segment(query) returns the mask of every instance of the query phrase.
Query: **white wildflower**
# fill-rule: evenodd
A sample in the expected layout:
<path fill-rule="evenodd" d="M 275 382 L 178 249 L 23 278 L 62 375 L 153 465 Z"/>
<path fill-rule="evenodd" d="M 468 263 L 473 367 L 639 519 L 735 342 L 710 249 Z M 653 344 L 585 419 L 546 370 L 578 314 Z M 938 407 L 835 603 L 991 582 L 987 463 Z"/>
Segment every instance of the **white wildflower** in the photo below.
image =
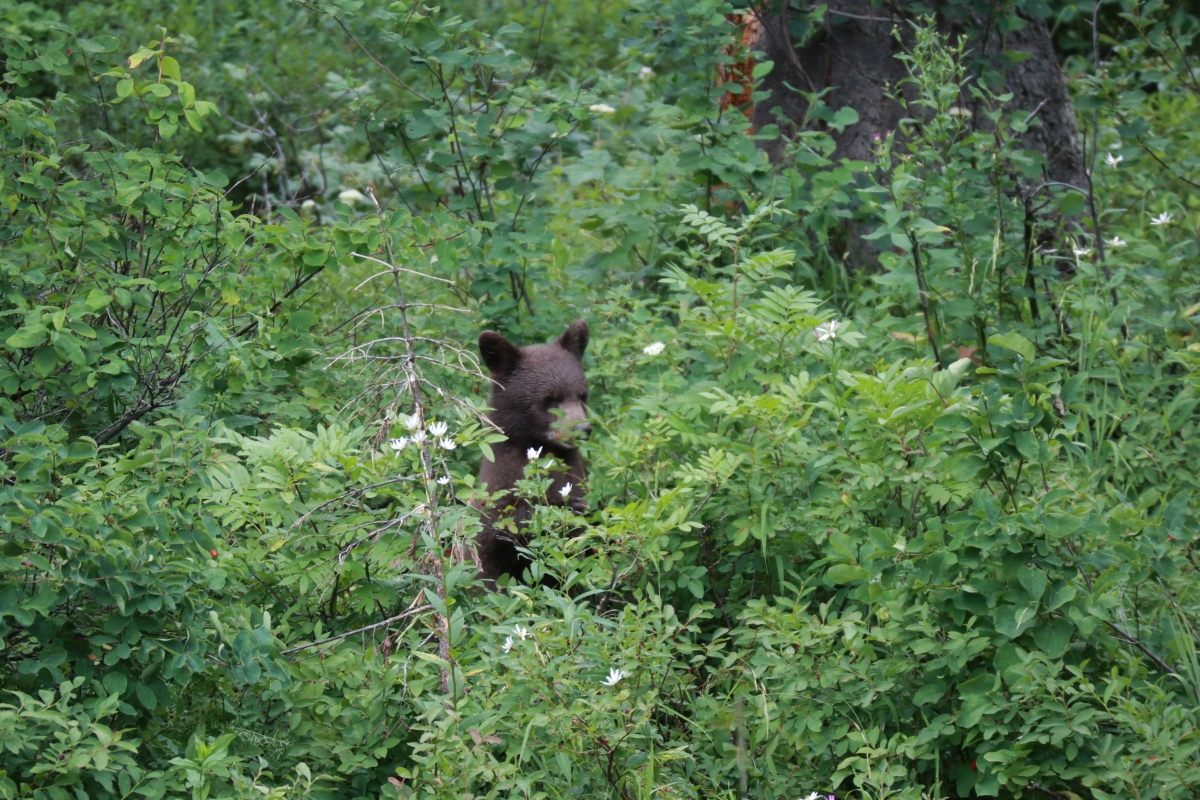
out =
<path fill-rule="evenodd" d="M 1167 212 L 1164 212 L 1156 217 L 1152 218 L 1150 224 L 1154 226 L 1162 226 L 1172 222 L 1173 215 Z"/>
<path fill-rule="evenodd" d="M 416 413 L 405 418 L 403 423 L 406 428 L 411 431 L 417 429 L 420 425 L 420 417 Z"/>
<path fill-rule="evenodd" d="M 518 625 L 514 627 L 514 633 L 522 640 L 526 639 L 530 634 L 529 630 Z"/>
<path fill-rule="evenodd" d="M 565 499 L 568 497 L 570 493 L 573 488 L 573 484 L 569 482 L 559 489 L 559 493 L 562 498 Z"/>
<path fill-rule="evenodd" d="M 639 71 L 639 77 L 643 80 L 647 80 L 653 76 L 654 72 L 651 67 L 647 66 L 642 66 Z"/>
<path fill-rule="evenodd" d="M 972 115 L 970 111 L 959 106 L 953 106 L 947 112 L 950 116 L 965 117 Z"/>
<path fill-rule="evenodd" d="M 439 442 L 439 446 L 443 449 L 448 451 L 456 449 L 456 443 L 452 440 L 448 438 L 442 438 Z"/>
<path fill-rule="evenodd" d="M 656 356 L 662 353 L 665 348 L 665 343 L 656 341 L 647 346 L 643 350 L 644 353 L 651 356 Z"/>
<path fill-rule="evenodd" d="M 444 486 L 449 484 L 450 480 L 449 476 L 442 476 L 436 480 L 437 484 Z"/>
<path fill-rule="evenodd" d="M 425 431 L 417 430 L 412 433 L 409 438 L 414 445 L 420 445 L 424 443 L 426 436 Z"/>
<path fill-rule="evenodd" d="M 588 109 L 594 113 L 603 114 L 610 114 L 615 113 L 616 109 L 608 104 L 602 103 L 597 103 L 590 106 Z"/>
<path fill-rule="evenodd" d="M 310 198 L 305 200 L 300 206 L 302 210 L 310 210 L 316 207 L 317 204 L 316 201 Z"/>
<path fill-rule="evenodd" d="M 603 685 L 611 687 L 616 685 L 619 681 L 628 676 L 629 673 L 619 669 L 610 669 L 608 678 L 602 682 Z"/>
<path fill-rule="evenodd" d="M 503 648 L 504 653 L 509 653 L 514 645 L 514 641 L 512 636 L 508 636 L 505 641 Z"/>
<path fill-rule="evenodd" d="M 808 796 L 803 800 L 818 800 L 822 797 L 818 793 L 814 791 Z"/>
<path fill-rule="evenodd" d="M 837 330 L 842 324 L 837 320 L 831 320 L 827 323 L 816 326 L 813 330 L 813 334 L 817 341 L 823 343 L 836 338 Z"/>
<path fill-rule="evenodd" d="M 389 447 L 394 451 L 398 452 L 402 451 L 408 442 L 408 440 L 404 437 L 390 439 L 388 443 Z"/>
<path fill-rule="evenodd" d="M 1115 249 L 1126 245 L 1128 243 L 1126 241 L 1122 240 L 1119 236 L 1115 236 L 1113 239 L 1109 240 L 1108 244 Z"/>
<path fill-rule="evenodd" d="M 448 429 L 448 425 L 443 422 L 437 422 L 429 425 L 428 430 L 433 437 L 439 438 L 444 437 Z"/>
<path fill-rule="evenodd" d="M 539 458 L 543 449 L 539 447 L 540 448 L 529 448 L 527 451 L 527 458 L 530 460 L 535 460 Z"/>
<path fill-rule="evenodd" d="M 1118 155 L 1114 157 L 1113 153 L 1107 153 L 1105 160 L 1109 167 L 1116 168 L 1123 160 L 1123 156 Z"/>
<path fill-rule="evenodd" d="M 352 188 L 348 188 L 341 191 L 338 195 L 338 200 L 348 205 L 352 206 L 366 199 L 362 193 Z"/>
<path fill-rule="evenodd" d="M 1078 248 L 1073 250 L 1073 254 L 1078 258 L 1083 258 L 1089 256 L 1093 250 L 1090 248 Z"/>

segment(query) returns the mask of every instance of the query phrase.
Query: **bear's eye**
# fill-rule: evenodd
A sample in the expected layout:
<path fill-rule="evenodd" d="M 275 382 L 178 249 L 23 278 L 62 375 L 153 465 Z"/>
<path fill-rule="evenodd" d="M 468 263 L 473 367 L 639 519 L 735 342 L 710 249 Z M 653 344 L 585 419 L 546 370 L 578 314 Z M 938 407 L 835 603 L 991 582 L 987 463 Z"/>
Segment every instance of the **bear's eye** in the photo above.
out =
<path fill-rule="evenodd" d="M 589 394 L 585 391 L 581 396 L 580 398 L 582 403 L 586 404 L 588 401 Z"/>
<path fill-rule="evenodd" d="M 560 403 L 560 399 L 556 396 L 549 396 L 543 399 L 543 406 L 547 409 L 551 408 Z"/>

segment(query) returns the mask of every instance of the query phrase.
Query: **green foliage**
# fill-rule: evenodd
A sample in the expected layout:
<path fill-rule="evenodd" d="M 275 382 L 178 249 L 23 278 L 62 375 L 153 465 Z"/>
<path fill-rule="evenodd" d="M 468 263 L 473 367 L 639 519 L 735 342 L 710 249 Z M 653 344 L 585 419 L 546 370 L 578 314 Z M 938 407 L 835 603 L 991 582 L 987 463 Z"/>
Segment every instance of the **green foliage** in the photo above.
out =
<path fill-rule="evenodd" d="M 864 162 L 833 162 L 834 138 L 858 119 L 815 98 L 782 163 L 769 165 L 740 114 L 720 111 L 715 65 L 735 60 L 731 5 L 703 0 L 601 6 L 325 2 L 248 4 L 187 0 L 149 13 L 143 3 L 5 6 L 0 121 L 4 249 L 0 259 L 0 797 L 807 797 L 1186 797 L 1196 793 L 1200 670 L 1195 549 L 1200 360 L 1195 339 L 1197 231 L 1193 18 L 1153 2 L 1105 12 L 1107 67 L 1072 64 L 1094 186 L 1054 186 L 1014 137 L 1037 118 L 969 78 L 962 48 L 918 24 L 903 97 L 911 118 Z M 537 342 L 582 315 L 592 323 L 588 514 L 541 504 L 555 459 L 540 453 L 517 488 L 533 504 L 530 581 L 483 593 L 469 555 L 483 498 L 473 475 L 500 436 L 481 417 L 487 392 L 471 342 L 488 325 Z M 1076 7 L 1017 3 L 1002 25 L 1023 25 L 1020 13 L 1071 19 Z M 846 269 L 851 236 L 878 250 L 878 269 Z M 991 124 L 977 131 L 957 109 L 965 87 Z M 823 14 L 799 14 L 792 31 L 815 36 Z"/>

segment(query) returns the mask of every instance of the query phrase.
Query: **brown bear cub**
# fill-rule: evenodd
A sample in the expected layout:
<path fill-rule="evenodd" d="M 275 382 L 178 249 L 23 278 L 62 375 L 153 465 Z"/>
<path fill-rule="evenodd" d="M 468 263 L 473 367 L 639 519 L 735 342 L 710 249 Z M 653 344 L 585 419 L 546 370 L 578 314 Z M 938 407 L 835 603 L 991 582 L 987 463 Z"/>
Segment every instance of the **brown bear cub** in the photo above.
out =
<path fill-rule="evenodd" d="M 582 486 L 586 477 L 586 464 L 578 449 L 579 438 L 587 436 L 592 428 L 587 420 L 588 385 L 581 362 L 590 338 L 587 322 L 579 319 L 552 343 L 518 347 L 494 331 L 484 331 L 479 338 L 480 353 L 489 371 L 492 386 L 489 419 L 508 439 L 493 446 L 494 461 L 483 458 L 478 479 L 488 493 L 508 492 L 484 513 L 484 527 L 477 538 L 477 554 L 483 579 L 490 589 L 502 574 L 520 578 L 530 561 L 517 550 L 527 544 L 527 538 L 495 525 L 500 519 L 511 520 L 518 530 L 532 516 L 529 504 L 510 492 L 524 473 L 531 451 L 540 451 L 541 458 L 552 455 L 561 461 L 561 468 L 551 471 L 553 481 L 545 501 L 550 505 L 566 505 L 577 514 L 586 511 Z M 564 499 L 561 491 L 568 482 L 572 487 Z"/>

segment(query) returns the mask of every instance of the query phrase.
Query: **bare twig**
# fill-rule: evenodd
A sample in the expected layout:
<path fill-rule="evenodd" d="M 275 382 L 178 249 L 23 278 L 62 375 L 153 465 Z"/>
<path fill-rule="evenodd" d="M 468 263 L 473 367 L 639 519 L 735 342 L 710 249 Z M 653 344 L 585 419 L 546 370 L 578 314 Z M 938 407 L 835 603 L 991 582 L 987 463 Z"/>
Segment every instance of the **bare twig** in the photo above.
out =
<path fill-rule="evenodd" d="M 411 616 L 428 611 L 434 608 L 430 603 L 417 608 L 409 610 L 379 622 L 320 640 L 284 650 L 280 655 L 285 655 L 343 639 L 388 625 Z"/>

